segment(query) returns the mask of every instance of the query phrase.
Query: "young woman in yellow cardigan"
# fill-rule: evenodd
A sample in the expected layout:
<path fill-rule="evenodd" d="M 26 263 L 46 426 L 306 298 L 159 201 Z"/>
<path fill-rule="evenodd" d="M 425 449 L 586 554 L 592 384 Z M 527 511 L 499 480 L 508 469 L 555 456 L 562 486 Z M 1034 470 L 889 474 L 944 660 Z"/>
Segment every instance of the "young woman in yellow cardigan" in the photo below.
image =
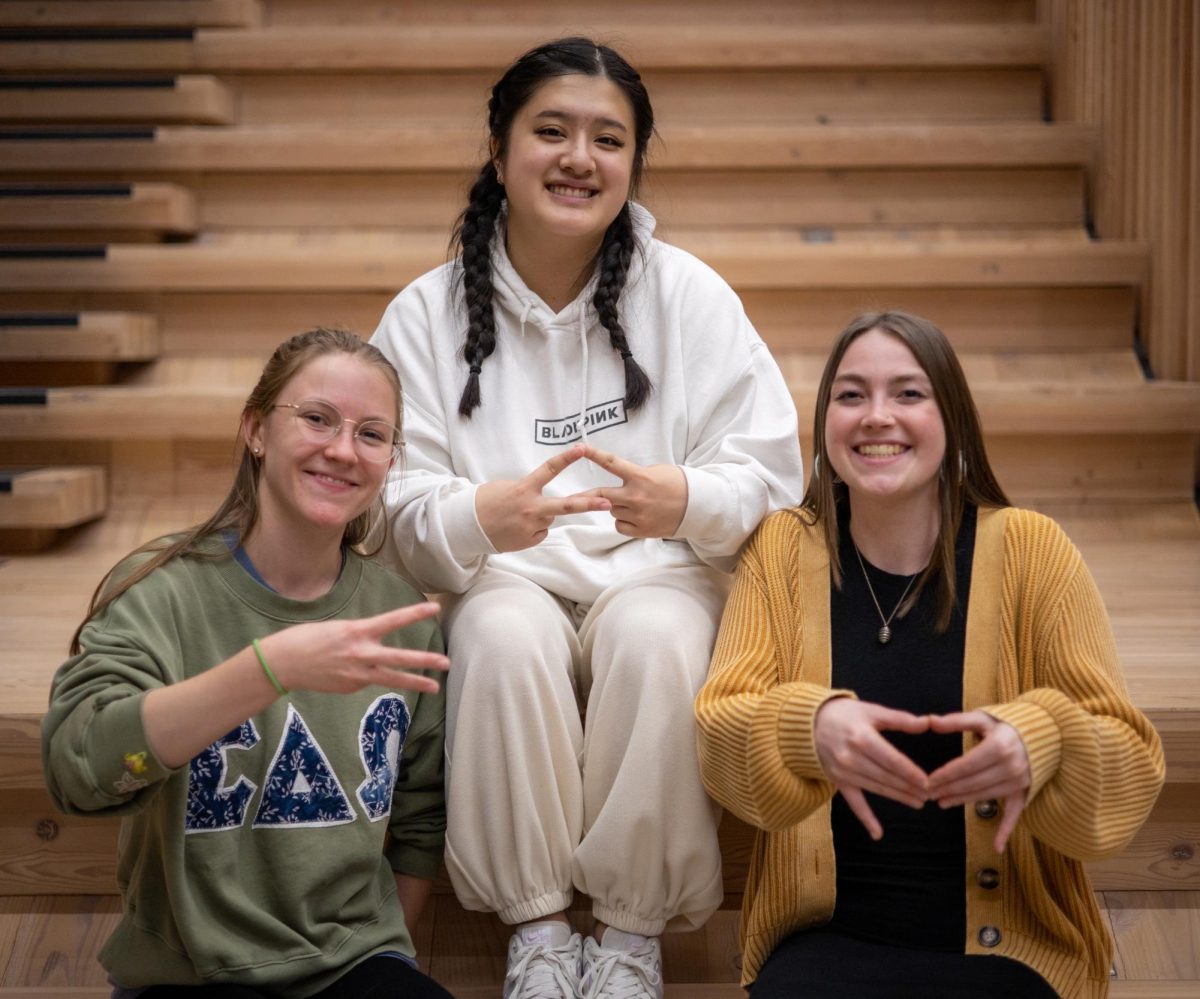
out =
<path fill-rule="evenodd" d="M 1082 862 L 1120 852 L 1147 816 L 1163 780 L 1164 760 L 1156 732 L 1128 700 L 1103 602 L 1079 553 L 1053 520 L 1009 505 L 988 464 L 979 419 L 957 359 L 942 332 L 925 320 L 898 312 L 859 317 L 839 336 L 819 384 L 813 441 L 814 471 L 801 507 L 769 516 L 747 546 L 721 627 L 709 680 L 697 699 L 703 778 L 715 799 L 758 828 L 742 919 L 743 981 L 754 999 L 789 997 L 1105 996 L 1112 953 Z"/>

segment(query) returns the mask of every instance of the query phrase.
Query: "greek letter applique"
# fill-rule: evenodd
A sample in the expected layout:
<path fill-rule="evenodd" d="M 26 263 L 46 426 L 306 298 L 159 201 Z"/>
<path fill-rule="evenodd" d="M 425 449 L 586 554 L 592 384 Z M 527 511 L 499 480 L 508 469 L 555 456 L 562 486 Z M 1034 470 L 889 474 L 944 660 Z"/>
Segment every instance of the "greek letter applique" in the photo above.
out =
<path fill-rule="evenodd" d="M 248 749 L 257 744 L 260 738 L 252 720 L 248 720 L 193 758 L 189 765 L 185 834 L 222 830 L 240 827 L 244 820 L 249 800 L 258 786 L 243 775 L 230 787 L 224 786 L 228 768 L 227 751 L 234 749 Z"/>
<path fill-rule="evenodd" d="M 337 825 L 355 821 L 355 813 L 329 761 L 293 704 L 289 704 L 287 719 L 280 742 L 270 765 L 260 804 L 253 823 L 254 827 L 286 826 L 292 827 Z"/>
<path fill-rule="evenodd" d="M 361 724 L 359 736 L 360 757 L 368 777 L 358 787 L 357 796 L 368 818 L 373 822 L 386 817 L 390 811 L 392 793 L 399 774 L 399 764 L 411 718 L 407 704 L 401 696 L 394 693 L 387 693 L 376 699 L 366 713 Z"/>

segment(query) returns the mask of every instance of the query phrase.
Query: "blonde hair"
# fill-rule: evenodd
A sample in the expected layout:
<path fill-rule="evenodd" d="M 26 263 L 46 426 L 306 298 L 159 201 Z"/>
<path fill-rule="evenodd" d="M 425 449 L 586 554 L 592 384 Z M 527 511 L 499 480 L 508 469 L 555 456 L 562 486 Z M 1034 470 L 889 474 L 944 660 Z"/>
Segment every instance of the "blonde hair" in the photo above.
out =
<path fill-rule="evenodd" d="M 114 584 L 112 568 L 102 579 L 91 597 L 88 612 L 71 639 L 70 650 L 72 656 L 80 651 L 80 635 L 85 625 L 133 586 L 176 557 L 216 558 L 222 554 L 204 543 L 214 535 L 230 532 L 244 538 L 259 521 L 258 484 L 261 466 L 239 432 L 237 466 L 233 484 L 221 504 L 207 520 L 184 531 L 182 536 L 168 535 L 156 538 L 138 547 L 127 558 L 143 555 L 152 556 Z M 335 354 L 346 354 L 380 370 L 393 389 L 395 400 L 395 426 L 402 431 L 403 423 L 401 388 L 396 370 L 384 355 L 375 347 L 348 330 L 316 328 L 285 340 L 272 354 L 242 409 L 242 420 L 251 415 L 263 419 L 271 412 L 285 386 L 307 365 L 318 358 Z M 366 510 L 346 525 L 342 541 L 344 546 L 361 547 L 371 534 L 371 510 Z"/>

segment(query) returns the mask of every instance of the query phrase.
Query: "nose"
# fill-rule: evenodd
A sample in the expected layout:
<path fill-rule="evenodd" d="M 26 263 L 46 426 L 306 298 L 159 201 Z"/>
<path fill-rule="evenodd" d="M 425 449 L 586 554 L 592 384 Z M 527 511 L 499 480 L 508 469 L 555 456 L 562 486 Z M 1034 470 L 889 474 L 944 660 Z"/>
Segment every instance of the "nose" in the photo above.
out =
<path fill-rule="evenodd" d="M 337 433 L 327 441 L 324 449 L 327 456 L 345 463 L 353 463 L 357 458 L 357 450 L 354 435 L 354 425 L 345 421 L 338 429 Z"/>
<path fill-rule="evenodd" d="M 586 135 L 573 136 L 564 146 L 560 160 L 560 165 L 563 170 L 578 176 L 590 173 L 594 168 L 594 161 L 591 154 L 590 141 Z"/>
<path fill-rule="evenodd" d="M 891 409 L 890 400 L 885 394 L 877 394 L 870 397 L 864 418 L 864 422 L 870 426 L 883 426 L 890 425 L 894 420 Z"/>

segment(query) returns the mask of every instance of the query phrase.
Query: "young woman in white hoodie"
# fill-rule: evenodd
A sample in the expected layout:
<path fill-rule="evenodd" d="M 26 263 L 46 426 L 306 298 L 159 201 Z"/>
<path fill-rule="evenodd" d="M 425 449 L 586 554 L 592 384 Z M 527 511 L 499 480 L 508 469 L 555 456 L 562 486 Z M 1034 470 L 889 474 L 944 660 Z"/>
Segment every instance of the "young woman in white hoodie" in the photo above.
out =
<path fill-rule="evenodd" d="M 770 510 L 796 503 L 802 491 L 796 412 L 780 373 L 729 285 L 698 259 L 652 238 L 654 219 L 632 200 L 654 129 L 651 105 L 640 77 L 616 51 L 572 37 L 540 45 L 517 60 L 494 87 L 489 105 L 490 151 L 455 232 L 456 259 L 413 282 L 388 307 L 372 341 L 399 367 L 408 406 L 406 475 L 390 487 L 391 556 L 424 590 L 448 594 L 446 623 L 455 667 L 448 680 L 448 868 L 461 903 L 513 924 L 504 996 L 662 996 L 659 933 L 702 925 L 723 896 L 715 808 L 703 791 L 696 759 L 692 701 L 705 677 L 732 570 L 743 541 Z M 572 932 L 567 913 L 575 888 L 591 896 L 597 928 L 586 941 Z"/>

